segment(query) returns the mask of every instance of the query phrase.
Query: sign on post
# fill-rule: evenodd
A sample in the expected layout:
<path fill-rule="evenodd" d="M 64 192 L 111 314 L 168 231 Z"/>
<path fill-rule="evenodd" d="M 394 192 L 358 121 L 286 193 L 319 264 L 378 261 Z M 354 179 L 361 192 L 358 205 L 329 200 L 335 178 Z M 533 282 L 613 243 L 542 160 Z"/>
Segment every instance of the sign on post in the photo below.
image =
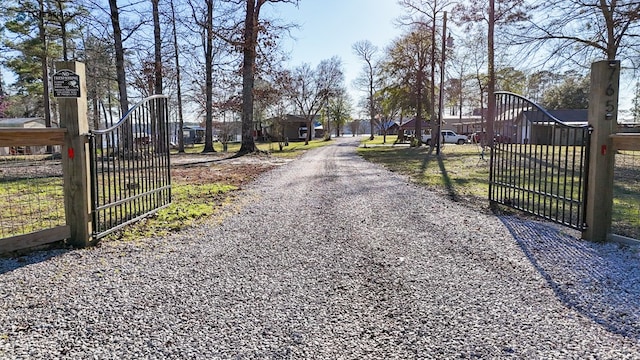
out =
<path fill-rule="evenodd" d="M 52 75 L 53 83 L 53 96 L 57 98 L 78 98 L 81 96 L 80 87 L 80 76 L 74 72 L 70 70 L 61 70 Z"/>
<path fill-rule="evenodd" d="M 77 247 L 84 247 L 91 244 L 92 236 L 92 221 L 89 150 L 87 139 L 89 131 L 87 115 L 86 83 L 85 64 L 78 62 L 56 62 L 56 68 L 61 69 L 53 75 L 54 96 L 59 97 L 60 127 L 68 129 L 62 153 L 62 162 L 64 173 L 65 212 L 67 223 L 70 227 L 70 234 L 69 243 Z"/>

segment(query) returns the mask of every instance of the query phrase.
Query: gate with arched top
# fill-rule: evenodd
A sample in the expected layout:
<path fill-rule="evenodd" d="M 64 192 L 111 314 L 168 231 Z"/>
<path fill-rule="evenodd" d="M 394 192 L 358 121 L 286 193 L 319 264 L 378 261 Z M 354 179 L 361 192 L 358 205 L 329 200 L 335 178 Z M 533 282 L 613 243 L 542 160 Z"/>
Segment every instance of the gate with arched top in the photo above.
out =
<path fill-rule="evenodd" d="M 145 99 L 133 107 L 118 123 L 107 129 L 92 131 L 90 135 L 90 148 L 93 238 L 98 239 L 170 204 L 171 200 L 171 190 L 169 152 L 169 129 L 167 97 L 163 95 L 155 95 Z"/>
<path fill-rule="evenodd" d="M 563 121 L 548 111 L 522 96 L 506 92 L 496 92 L 496 117 L 494 123 L 495 137 L 491 152 L 489 190 L 489 198 L 490 202 L 507 206 L 580 230 L 585 230 L 586 198 L 589 158 L 590 135 L 592 130 L 587 123 L 587 110 L 562 114 L 567 118 L 571 115 L 571 121 Z"/>

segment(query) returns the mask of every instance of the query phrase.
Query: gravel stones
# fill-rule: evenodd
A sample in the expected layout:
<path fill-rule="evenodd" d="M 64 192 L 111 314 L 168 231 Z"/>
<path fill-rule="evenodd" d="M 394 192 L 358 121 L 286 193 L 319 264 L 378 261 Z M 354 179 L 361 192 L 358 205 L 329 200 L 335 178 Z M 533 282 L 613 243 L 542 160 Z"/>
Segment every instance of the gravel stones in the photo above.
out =
<path fill-rule="evenodd" d="M 463 358 L 593 359 L 640 359 L 639 299 L 639 257 L 637 249 L 583 242 L 566 230 L 545 223 L 477 212 L 411 184 L 406 179 L 360 159 L 354 152 L 356 144 L 352 139 L 339 139 L 336 144 L 308 152 L 302 158 L 267 173 L 243 191 L 237 213 L 218 224 L 208 224 L 170 236 L 131 243 L 105 243 L 93 249 L 36 253 L 21 259 L 0 259 L 0 358 L 119 359 L 424 359 Z"/>

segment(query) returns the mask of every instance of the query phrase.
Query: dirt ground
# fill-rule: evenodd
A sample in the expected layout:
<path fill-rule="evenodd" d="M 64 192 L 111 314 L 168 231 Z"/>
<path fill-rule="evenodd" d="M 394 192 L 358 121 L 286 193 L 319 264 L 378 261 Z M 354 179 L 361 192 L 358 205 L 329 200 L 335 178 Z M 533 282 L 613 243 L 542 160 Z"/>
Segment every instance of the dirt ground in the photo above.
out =
<path fill-rule="evenodd" d="M 256 154 L 237 157 L 230 153 L 215 153 L 213 154 L 177 154 L 171 155 L 171 167 L 172 181 L 178 183 L 204 184 L 207 183 L 221 183 L 233 185 L 240 187 L 244 184 L 253 180 L 259 175 L 276 167 L 285 164 L 292 159 L 284 159 L 264 154 Z"/>

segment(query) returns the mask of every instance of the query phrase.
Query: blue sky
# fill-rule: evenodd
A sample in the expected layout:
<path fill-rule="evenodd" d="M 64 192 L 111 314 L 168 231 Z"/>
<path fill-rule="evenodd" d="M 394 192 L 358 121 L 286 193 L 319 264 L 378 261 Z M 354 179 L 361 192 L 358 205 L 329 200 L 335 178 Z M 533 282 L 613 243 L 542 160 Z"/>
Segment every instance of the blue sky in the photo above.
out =
<path fill-rule="evenodd" d="M 382 51 L 392 40 L 400 35 L 403 29 L 396 25 L 395 21 L 406 12 L 395 0 L 300 0 L 298 8 L 292 4 L 278 3 L 267 6 L 264 10 L 264 15 L 270 17 L 274 14 L 284 22 L 298 24 L 299 28 L 292 31 L 293 39 L 285 39 L 284 48 L 290 52 L 291 58 L 289 64 L 290 69 L 305 62 L 314 67 L 322 60 L 337 56 L 341 58 L 345 72 L 345 83 L 353 100 L 354 108 L 364 93 L 353 88 L 352 83 L 362 69 L 362 62 L 353 54 L 352 45 L 359 40 L 369 40 Z M 626 75 L 621 81 L 620 109 L 629 108 L 635 80 L 629 80 Z"/>
<path fill-rule="evenodd" d="M 313 68 L 322 60 L 337 56 L 341 58 L 345 72 L 345 84 L 348 88 L 355 106 L 363 94 L 352 87 L 352 82 L 360 73 L 363 63 L 353 54 L 352 45 L 356 42 L 362 40 L 369 40 L 382 51 L 395 38 L 399 36 L 402 30 L 394 24 L 395 20 L 403 14 L 403 9 L 398 5 L 396 0 L 301 0 L 297 9 L 294 5 L 278 3 L 265 9 L 267 17 L 273 14 L 284 22 L 298 24 L 300 28 L 292 30 L 293 39 L 285 40 L 284 49 L 291 52 L 290 67 L 295 67 L 304 63 L 309 63 Z"/>

